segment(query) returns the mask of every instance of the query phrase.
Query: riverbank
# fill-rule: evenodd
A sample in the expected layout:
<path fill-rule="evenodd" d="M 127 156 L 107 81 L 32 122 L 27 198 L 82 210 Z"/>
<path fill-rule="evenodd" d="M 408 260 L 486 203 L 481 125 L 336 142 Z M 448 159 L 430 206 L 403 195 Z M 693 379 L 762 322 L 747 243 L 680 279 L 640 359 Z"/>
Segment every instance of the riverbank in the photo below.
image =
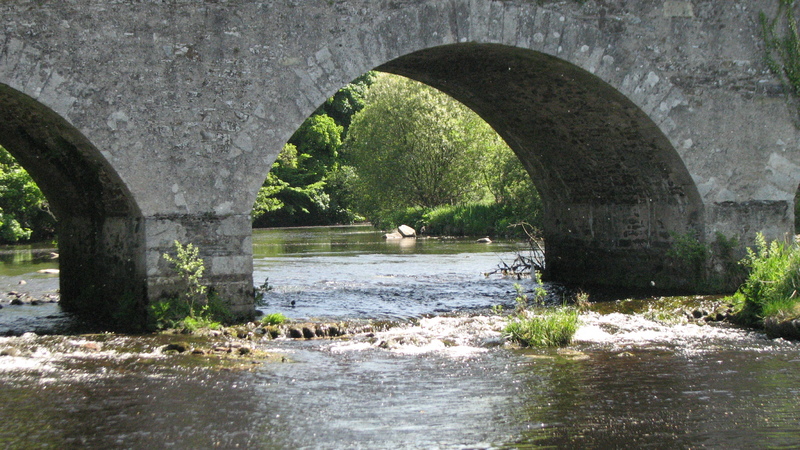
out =
<path fill-rule="evenodd" d="M 520 223 L 526 223 L 533 227 L 539 227 L 541 220 L 541 206 L 532 209 L 533 213 L 526 212 L 518 205 L 495 203 L 471 203 L 459 205 L 445 205 L 433 208 L 414 207 L 383 213 L 378 217 L 373 218 L 375 227 L 386 229 L 391 229 L 403 224 L 410 226 L 422 234 L 430 236 L 471 236 L 480 237 L 484 236 L 501 237 L 527 237 L 522 229 L 512 225 Z"/>

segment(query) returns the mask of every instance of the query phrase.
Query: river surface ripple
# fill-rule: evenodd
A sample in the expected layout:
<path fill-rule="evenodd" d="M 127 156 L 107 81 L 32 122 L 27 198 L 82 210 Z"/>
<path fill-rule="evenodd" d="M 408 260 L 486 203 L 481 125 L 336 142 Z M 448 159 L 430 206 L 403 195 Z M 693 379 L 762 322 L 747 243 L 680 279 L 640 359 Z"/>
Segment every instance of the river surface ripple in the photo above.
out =
<path fill-rule="evenodd" d="M 258 343 L 262 348 L 285 355 L 285 362 L 260 364 L 247 371 L 221 371 L 177 362 L 162 353 L 154 337 L 112 336 L 105 338 L 137 350 L 123 354 L 108 342 L 100 351 L 91 350 L 93 337 L 61 335 L 0 338 L 0 347 L 23 346 L 30 354 L 0 356 L 0 445 L 10 448 L 560 448 L 796 448 L 800 442 L 800 351 L 797 343 L 767 339 L 763 334 L 727 326 L 682 320 L 664 322 L 647 313 L 583 313 L 575 344 L 560 350 L 517 350 L 501 345 L 502 318 L 486 311 L 493 304 L 513 305 L 513 280 L 482 276 L 515 249 L 513 242 L 489 246 L 457 241 L 420 241 L 414 244 L 385 243 L 363 227 L 268 231 L 254 237 L 256 277 L 268 277 L 271 286 L 264 312 L 281 312 L 301 320 L 390 319 L 400 323 L 397 327 L 336 340 L 277 340 Z"/>

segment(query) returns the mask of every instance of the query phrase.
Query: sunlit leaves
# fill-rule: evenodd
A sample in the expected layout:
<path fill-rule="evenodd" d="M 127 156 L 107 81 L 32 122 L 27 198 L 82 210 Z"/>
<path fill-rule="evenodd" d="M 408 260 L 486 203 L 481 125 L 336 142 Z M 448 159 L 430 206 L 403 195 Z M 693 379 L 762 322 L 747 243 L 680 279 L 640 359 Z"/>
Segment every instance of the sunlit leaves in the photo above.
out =
<path fill-rule="evenodd" d="M 420 83 L 400 77 L 380 74 L 367 95 L 365 108 L 354 117 L 344 148 L 346 160 L 355 167 L 359 180 L 356 186 L 360 205 L 366 212 L 395 209 L 411 206 L 431 207 L 480 201 L 489 198 L 502 203 L 509 200 L 517 182 L 526 182 L 530 193 L 530 180 L 516 157 L 492 128 L 473 112 L 447 95 Z"/>
<path fill-rule="evenodd" d="M 30 176 L 4 148 L 0 147 L 0 222 L 0 241 L 7 243 L 12 243 L 29 240 L 33 237 L 39 239 L 52 237 L 55 225 L 55 219 L 49 212 L 47 200 Z"/>

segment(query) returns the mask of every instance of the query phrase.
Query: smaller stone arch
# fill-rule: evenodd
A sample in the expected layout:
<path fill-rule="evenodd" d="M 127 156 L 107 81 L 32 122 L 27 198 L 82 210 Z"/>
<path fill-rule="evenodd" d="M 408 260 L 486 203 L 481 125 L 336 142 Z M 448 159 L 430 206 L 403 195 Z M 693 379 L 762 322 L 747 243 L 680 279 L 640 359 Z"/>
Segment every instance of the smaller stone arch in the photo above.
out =
<path fill-rule="evenodd" d="M 138 328 L 144 325 L 145 311 L 144 242 L 140 211 L 126 187 L 100 153 L 78 130 L 51 109 L 29 96 L 4 84 L 0 84 L 0 142 L 30 174 L 45 195 L 56 218 L 60 260 L 60 304 L 64 309 L 92 317 L 95 322 L 126 322 L 127 326 Z"/>

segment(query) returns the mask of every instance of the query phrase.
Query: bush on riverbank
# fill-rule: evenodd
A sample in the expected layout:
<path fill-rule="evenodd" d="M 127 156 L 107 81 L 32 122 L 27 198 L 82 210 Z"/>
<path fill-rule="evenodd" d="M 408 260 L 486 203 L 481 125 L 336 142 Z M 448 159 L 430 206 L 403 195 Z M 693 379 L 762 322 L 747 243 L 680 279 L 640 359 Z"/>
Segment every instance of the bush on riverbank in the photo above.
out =
<path fill-rule="evenodd" d="M 55 218 L 49 209 L 49 205 L 43 194 L 25 169 L 20 166 L 11 154 L 0 145 L 0 243 L 5 244 L 33 241 L 41 241 L 51 239 L 55 236 Z"/>
<path fill-rule="evenodd" d="M 378 218 L 374 224 L 377 228 L 388 229 L 394 228 L 402 224 L 406 224 L 418 230 L 424 230 L 425 234 L 441 236 L 509 236 L 525 237 L 522 228 L 511 226 L 518 223 L 527 223 L 536 226 L 540 223 L 541 207 L 525 210 L 521 208 L 516 208 L 512 205 L 499 203 L 471 203 L 459 205 L 445 205 L 433 208 L 412 207 L 395 211 Z"/>
<path fill-rule="evenodd" d="M 733 297 L 737 312 L 735 317 L 738 322 L 751 326 L 760 326 L 768 319 L 782 321 L 800 318 L 800 246 L 796 240 L 790 243 L 775 242 L 767 243 L 763 235 L 759 233 L 756 238 L 756 250 L 748 249 L 748 254 L 742 262 L 750 271 L 749 276 Z"/>

